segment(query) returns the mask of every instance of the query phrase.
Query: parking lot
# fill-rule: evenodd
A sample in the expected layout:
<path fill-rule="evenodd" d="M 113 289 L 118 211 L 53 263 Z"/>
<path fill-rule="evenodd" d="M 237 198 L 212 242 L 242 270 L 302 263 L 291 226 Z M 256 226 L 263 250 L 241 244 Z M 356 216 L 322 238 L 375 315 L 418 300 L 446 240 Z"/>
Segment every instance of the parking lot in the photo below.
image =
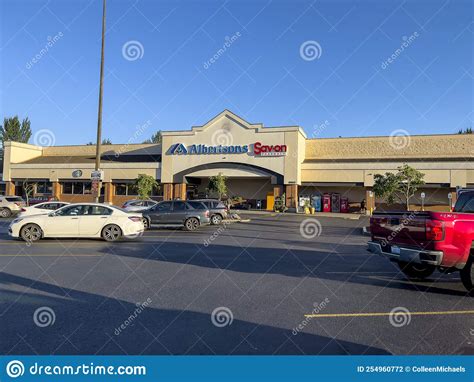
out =
<path fill-rule="evenodd" d="M 110 243 L 94 240 L 45 240 L 31 245 L 8 238 L 8 219 L 0 220 L 0 339 L 1 354 L 473 354 L 474 327 L 473 323 L 474 299 L 466 296 L 457 274 L 445 275 L 437 272 L 426 282 L 410 283 L 399 271 L 396 265 L 366 251 L 367 237 L 361 235 L 361 227 L 367 224 L 367 219 L 353 220 L 289 215 L 242 214 L 251 221 L 202 228 L 194 232 L 169 229 L 152 229 L 136 240 Z"/>

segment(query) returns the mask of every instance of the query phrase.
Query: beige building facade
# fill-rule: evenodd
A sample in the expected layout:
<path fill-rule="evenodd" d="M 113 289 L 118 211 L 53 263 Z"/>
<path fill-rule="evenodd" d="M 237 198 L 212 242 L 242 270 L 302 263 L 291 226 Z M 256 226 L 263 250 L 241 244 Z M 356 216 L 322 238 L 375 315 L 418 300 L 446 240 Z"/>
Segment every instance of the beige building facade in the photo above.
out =
<path fill-rule="evenodd" d="M 162 185 L 153 196 L 158 199 L 186 199 L 208 196 L 207 188 L 210 176 L 222 174 L 228 177 L 228 197 L 241 197 L 253 207 L 266 208 L 276 196 L 285 195 L 288 206 L 295 208 L 302 197 L 335 193 L 347 199 L 353 211 L 359 209 L 362 200 L 369 209 L 376 203 L 371 190 L 375 174 L 391 171 L 406 163 L 424 173 L 426 184 L 419 193 L 424 192 L 426 208 L 447 210 L 456 187 L 474 187 L 474 135 L 450 135 L 309 139 L 299 126 L 267 127 L 260 123 L 250 123 L 226 109 L 204 125 L 193 127 L 189 130 L 163 132 L 161 144 L 140 144 L 106 145 L 102 147 L 101 168 L 104 172 L 102 201 L 120 205 L 125 201 L 136 197 L 134 181 L 139 174 L 153 175 Z M 66 201 L 92 201 L 90 180 L 95 158 L 95 146 L 65 146 L 43 147 L 6 141 L 4 151 L 3 174 L 3 193 L 21 195 L 25 182 L 35 182 L 37 195 L 50 195 Z M 421 201 L 418 194 L 413 203 L 419 205 Z"/>

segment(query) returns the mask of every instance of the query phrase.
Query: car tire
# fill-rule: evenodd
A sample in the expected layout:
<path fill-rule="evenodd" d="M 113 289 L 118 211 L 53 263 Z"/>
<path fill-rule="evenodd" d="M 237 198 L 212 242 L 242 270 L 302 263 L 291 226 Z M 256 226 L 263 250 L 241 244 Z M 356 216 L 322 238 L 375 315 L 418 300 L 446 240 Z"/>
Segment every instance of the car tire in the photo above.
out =
<path fill-rule="evenodd" d="M 398 264 L 402 272 L 411 280 L 422 280 L 427 278 L 432 275 L 436 268 L 434 265 L 424 264 L 413 263 L 401 262 L 401 260 Z"/>
<path fill-rule="evenodd" d="M 0 211 L 0 217 L 5 218 L 9 218 L 12 214 L 11 210 L 8 208 L 1 208 Z"/>
<path fill-rule="evenodd" d="M 118 225 L 113 224 L 109 224 L 103 228 L 101 236 L 105 241 L 112 242 L 119 240 L 122 236 L 122 231 Z"/>
<path fill-rule="evenodd" d="M 20 238 L 26 242 L 30 243 L 38 241 L 43 237 L 43 233 L 41 229 L 38 225 L 34 224 L 27 224 L 21 228 L 20 231 Z"/>
<path fill-rule="evenodd" d="M 460 272 L 461 280 L 469 295 L 474 296 L 474 254 L 471 250 L 471 256 L 469 257 L 467 262 L 465 266 Z"/>
<path fill-rule="evenodd" d="M 150 222 L 151 221 L 147 218 L 145 217 L 144 216 L 142 220 L 144 225 L 145 230 L 149 229 L 151 225 Z"/>
<path fill-rule="evenodd" d="M 210 221 L 211 225 L 219 225 L 222 221 L 222 216 L 219 214 L 214 214 L 213 216 L 212 214 Z"/>
<path fill-rule="evenodd" d="M 196 218 L 191 217 L 193 218 L 188 218 L 184 223 L 184 230 L 188 231 L 192 231 L 196 230 L 199 226 L 199 220 Z"/>

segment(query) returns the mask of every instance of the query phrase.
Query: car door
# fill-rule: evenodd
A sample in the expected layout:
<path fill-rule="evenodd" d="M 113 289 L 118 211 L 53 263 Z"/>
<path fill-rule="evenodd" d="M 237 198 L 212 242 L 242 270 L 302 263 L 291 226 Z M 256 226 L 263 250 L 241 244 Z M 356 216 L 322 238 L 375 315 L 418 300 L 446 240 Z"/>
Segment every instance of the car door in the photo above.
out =
<path fill-rule="evenodd" d="M 168 224 L 182 224 L 185 219 L 187 214 L 186 203 L 183 201 L 174 201 L 171 213 L 168 216 Z"/>
<path fill-rule="evenodd" d="M 84 209 L 82 214 L 79 219 L 79 235 L 82 237 L 93 237 L 99 235 L 105 225 L 110 221 L 112 213 L 111 209 L 104 206 L 96 205 L 87 205 Z"/>
<path fill-rule="evenodd" d="M 77 237 L 79 234 L 79 220 L 85 205 L 70 205 L 72 206 L 67 206 L 49 214 L 45 221 L 44 225 L 42 228 L 46 236 L 55 237 Z"/>
<path fill-rule="evenodd" d="M 166 222 L 169 217 L 172 207 L 172 202 L 168 201 L 163 202 L 159 203 L 156 206 L 151 209 L 150 210 L 147 214 L 150 218 L 152 224 L 168 224 Z"/>

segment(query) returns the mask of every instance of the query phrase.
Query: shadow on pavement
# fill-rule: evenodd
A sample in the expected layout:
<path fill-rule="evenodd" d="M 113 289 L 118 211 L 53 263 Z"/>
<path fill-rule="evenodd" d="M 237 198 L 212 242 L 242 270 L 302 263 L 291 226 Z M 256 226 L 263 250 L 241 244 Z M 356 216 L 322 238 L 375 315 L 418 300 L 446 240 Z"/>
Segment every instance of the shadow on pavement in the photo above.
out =
<path fill-rule="evenodd" d="M 328 337 L 303 333 L 293 335 L 291 330 L 256 324 L 240 320 L 235 316 L 230 326 L 217 327 L 212 324 L 210 313 L 160 309 L 158 300 L 150 302 L 148 306 L 139 313 L 135 314 L 137 307 L 134 303 L 99 295 L 70 289 L 5 273 L 0 273 L 0 285 L 2 292 L 0 338 L 0 354 L 251 354 L 388 354 L 383 349 L 344 341 L 335 341 Z M 35 310 L 41 307 L 48 307 L 54 310 L 55 320 L 53 326 L 39 327 L 34 323 L 33 317 Z M 129 322 L 117 335 L 116 331 L 128 318 Z M 149 296 L 143 296 L 141 303 L 146 302 Z"/>

